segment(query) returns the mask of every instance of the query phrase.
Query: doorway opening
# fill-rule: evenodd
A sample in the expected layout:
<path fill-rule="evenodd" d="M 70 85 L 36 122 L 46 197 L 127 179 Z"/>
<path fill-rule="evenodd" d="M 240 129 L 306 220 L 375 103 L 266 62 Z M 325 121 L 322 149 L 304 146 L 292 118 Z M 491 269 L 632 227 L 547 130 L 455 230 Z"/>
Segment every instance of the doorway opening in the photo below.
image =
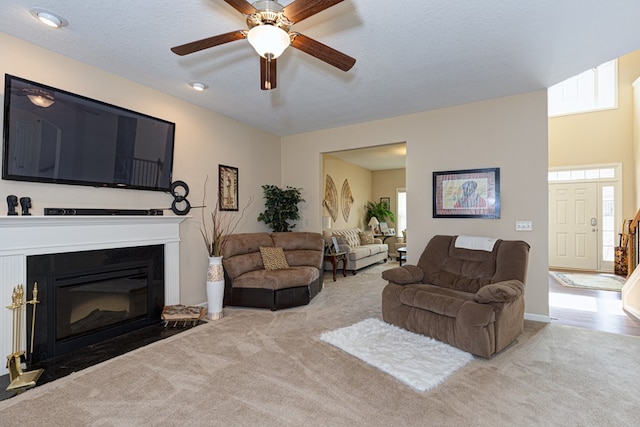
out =
<path fill-rule="evenodd" d="M 622 165 L 612 164 L 577 166 L 549 169 L 549 270 L 584 273 L 594 276 L 612 275 L 614 269 L 615 247 L 620 245 L 619 234 L 622 230 Z M 549 275 L 549 313 L 552 320 L 560 323 L 611 332 L 638 335 L 640 328 L 622 311 L 621 292 L 563 286 L 562 282 Z"/>

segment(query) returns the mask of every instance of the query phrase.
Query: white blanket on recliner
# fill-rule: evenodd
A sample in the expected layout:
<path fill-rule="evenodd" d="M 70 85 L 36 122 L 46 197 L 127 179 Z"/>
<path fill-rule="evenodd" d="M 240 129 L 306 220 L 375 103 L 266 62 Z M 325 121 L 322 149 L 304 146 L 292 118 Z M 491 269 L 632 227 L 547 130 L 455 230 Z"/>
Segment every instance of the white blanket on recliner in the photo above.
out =
<path fill-rule="evenodd" d="M 478 236 L 469 236 L 461 235 L 456 237 L 455 244 L 454 244 L 456 248 L 462 248 L 474 250 L 482 250 L 492 252 L 497 239 L 493 238 Z"/>

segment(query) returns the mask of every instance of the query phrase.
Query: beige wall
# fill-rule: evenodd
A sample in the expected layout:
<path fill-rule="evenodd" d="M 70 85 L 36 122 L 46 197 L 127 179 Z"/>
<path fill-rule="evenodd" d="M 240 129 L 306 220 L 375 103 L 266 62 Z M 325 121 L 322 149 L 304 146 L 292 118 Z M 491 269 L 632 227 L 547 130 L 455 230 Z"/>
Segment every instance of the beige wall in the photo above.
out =
<path fill-rule="evenodd" d="M 623 215 L 624 219 L 633 218 L 637 210 L 636 201 L 636 184 L 635 171 L 636 165 L 634 153 L 633 125 L 634 97 L 632 84 L 640 74 L 640 51 L 636 51 L 620 58 L 618 62 L 618 109 L 549 118 L 549 167 L 611 163 L 622 163 L 623 181 Z"/>
<path fill-rule="evenodd" d="M 362 229 L 366 228 L 364 222 L 365 211 L 364 207 L 367 201 L 371 200 L 372 178 L 372 172 L 368 170 L 344 161 L 328 154 L 323 155 L 324 171 L 322 181 L 323 186 L 322 195 L 324 195 L 324 190 L 326 183 L 326 176 L 329 175 L 332 179 L 336 187 L 338 195 L 338 214 L 335 223 L 332 219 L 332 228 L 339 229 L 357 227 Z M 354 200 L 349 212 L 348 222 L 344 219 L 342 211 L 341 192 L 343 184 L 347 179 Z M 326 207 L 322 207 L 322 216 L 330 216 Z"/>
<path fill-rule="evenodd" d="M 256 198 L 238 231 L 258 231 L 267 229 L 254 219 L 263 208 L 261 184 L 289 185 L 303 188 L 303 197 L 308 201 L 301 205 L 301 218 L 297 230 L 320 230 L 323 183 L 321 153 L 407 140 L 406 187 L 409 195 L 408 214 L 412 237 L 409 243 L 409 260 L 415 262 L 428 239 L 435 234 L 476 234 L 526 240 L 532 245 L 526 298 L 528 314 L 546 316 L 548 311 L 547 254 L 547 138 L 546 91 L 542 91 L 340 128 L 292 136 L 281 139 L 149 88 L 34 46 L 0 33 L 0 50 L 4 53 L 0 71 L 40 82 L 172 121 L 176 123 L 176 144 L 174 178 L 186 181 L 191 187 L 190 201 L 197 206 L 202 199 L 204 178 L 208 174 L 210 178 L 205 205 L 213 206 L 217 197 L 216 178 L 218 163 L 239 167 L 240 199 Z M 431 219 L 431 175 L 434 170 L 500 167 L 502 184 L 502 218 L 497 220 L 467 219 Z M 30 195 L 33 199 L 34 213 L 41 214 L 44 206 L 143 208 L 169 207 L 171 200 L 169 195 L 156 192 L 0 181 L 0 194 Z M 181 303 L 194 304 L 205 301 L 205 281 L 206 255 L 199 232 L 200 210 L 194 209 L 181 227 Z M 519 233 L 514 231 L 514 220 L 533 220 L 533 232 Z"/>
<path fill-rule="evenodd" d="M 530 257 L 526 295 L 526 310 L 530 318 L 546 318 L 548 314 L 548 257 L 547 238 L 548 220 L 547 207 L 548 127 L 546 90 L 356 125 L 285 137 L 282 144 L 283 184 L 300 186 L 309 190 L 302 213 L 301 230 L 318 230 L 321 226 L 320 209 L 322 185 L 321 152 L 326 152 L 388 144 L 397 141 L 407 141 L 406 185 L 408 196 L 408 226 L 411 231 L 408 247 L 409 262 L 415 262 L 430 237 L 436 234 L 472 234 L 526 240 L 532 247 Z M 432 219 L 432 171 L 481 168 L 501 167 L 501 219 Z M 529 220 L 533 222 L 533 232 L 515 232 L 515 220 Z"/>
<path fill-rule="evenodd" d="M 242 207 L 251 195 L 255 199 L 238 231 L 268 231 L 256 218 L 264 208 L 261 184 L 280 184 L 280 138 L 216 114 L 163 93 L 24 42 L 0 32 L 0 49 L 2 56 L 0 72 L 18 76 L 171 121 L 176 123 L 176 142 L 174 158 L 173 179 L 185 181 L 190 187 L 189 199 L 193 207 L 201 205 L 203 200 L 203 184 L 207 174 L 209 178 L 205 203 L 211 210 L 217 201 L 217 169 L 219 163 L 239 168 L 239 193 Z M 33 201 L 33 214 L 42 216 L 44 207 L 74 207 L 133 208 L 142 209 L 170 207 L 172 197 L 162 192 L 98 188 L 53 184 L 41 184 L 0 180 L 0 195 L 4 201 L 6 195 L 30 196 Z M 199 230 L 202 209 L 193 209 L 190 213 L 191 218 L 181 224 L 180 264 L 181 304 L 198 304 L 206 301 L 205 283 L 206 277 L 207 255 Z M 193 92 L 193 96 L 215 96 L 215 94 Z"/>
<path fill-rule="evenodd" d="M 372 200 L 379 202 L 381 197 L 389 197 L 391 201 L 391 209 L 397 218 L 397 209 L 396 190 L 399 188 L 406 188 L 406 169 L 402 169 L 396 169 L 375 171 L 371 174 L 373 179 L 372 186 Z M 396 228 L 395 223 L 389 223 L 388 227 Z M 402 230 L 395 230 L 399 233 Z"/>

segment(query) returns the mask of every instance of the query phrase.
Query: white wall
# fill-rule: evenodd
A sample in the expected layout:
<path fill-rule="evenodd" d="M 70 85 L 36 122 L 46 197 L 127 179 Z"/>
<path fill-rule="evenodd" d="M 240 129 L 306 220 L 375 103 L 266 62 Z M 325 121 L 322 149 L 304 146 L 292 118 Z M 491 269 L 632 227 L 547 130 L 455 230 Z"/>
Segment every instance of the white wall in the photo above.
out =
<path fill-rule="evenodd" d="M 530 318 L 548 318 L 548 256 L 547 233 L 548 226 L 547 151 L 548 128 L 546 90 L 530 93 L 345 127 L 284 137 L 282 147 L 282 183 L 307 189 L 299 230 L 317 230 L 321 229 L 320 206 L 322 186 L 321 179 L 321 152 L 333 151 L 386 144 L 397 141 L 407 141 L 406 185 L 408 198 L 408 260 L 414 264 L 429 238 L 436 234 L 470 234 L 526 240 L 531 246 L 526 295 L 526 310 Z M 501 219 L 432 219 L 432 171 L 482 168 L 499 167 L 501 171 Z M 515 232 L 515 220 L 529 220 L 533 222 L 533 232 Z"/>
<path fill-rule="evenodd" d="M 239 194 L 241 208 L 245 205 L 248 198 L 253 195 L 254 200 L 237 232 L 267 231 L 263 224 L 255 220 L 264 207 L 261 184 L 280 184 L 280 138 L 201 108 L 163 93 L 24 42 L 0 32 L 0 72 L 14 75 L 154 116 L 176 123 L 176 143 L 174 157 L 173 180 L 184 180 L 190 187 L 189 200 L 192 206 L 202 205 L 204 177 L 209 176 L 206 205 L 210 209 L 214 207 L 217 199 L 217 164 L 239 167 Z M 150 209 L 171 207 L 171 195 L 160 192 L 118 189 L 107 189 L 54 184 L 40 184 L 0 180 L 0 197 L 5 207 L 0 214 L 6 214 L 5 197 L 10 194 L 32 197 L 33 215 L 42 215 L 45 207 Z M 180 299 L 183 304 L 198 304 L 206 301 L 205 287 L 207 255 L 199 230 L 202 209 L 193 209 L 189 215 L 193 217 L 181 223 Z M 214 92 L 197 93 L 193 90 L 193 96 L 215 96 Z M 185 91 L 190 90 L 186 84 L 176 82 L 185 86 Z"/>

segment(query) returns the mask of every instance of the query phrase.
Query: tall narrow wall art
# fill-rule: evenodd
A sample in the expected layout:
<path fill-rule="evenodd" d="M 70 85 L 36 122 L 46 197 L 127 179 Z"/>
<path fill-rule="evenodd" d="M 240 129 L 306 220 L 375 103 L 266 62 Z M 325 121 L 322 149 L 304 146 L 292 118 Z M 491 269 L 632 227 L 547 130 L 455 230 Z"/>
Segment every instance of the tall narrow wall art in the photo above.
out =
<path fill-rule="evenodd" d="M 334 223 L 337 219 L 338 215 L 338 195 L 336 187 L 330 175 L 326 176 L 325 190 L 323 204 L 327 209 Z"/>

